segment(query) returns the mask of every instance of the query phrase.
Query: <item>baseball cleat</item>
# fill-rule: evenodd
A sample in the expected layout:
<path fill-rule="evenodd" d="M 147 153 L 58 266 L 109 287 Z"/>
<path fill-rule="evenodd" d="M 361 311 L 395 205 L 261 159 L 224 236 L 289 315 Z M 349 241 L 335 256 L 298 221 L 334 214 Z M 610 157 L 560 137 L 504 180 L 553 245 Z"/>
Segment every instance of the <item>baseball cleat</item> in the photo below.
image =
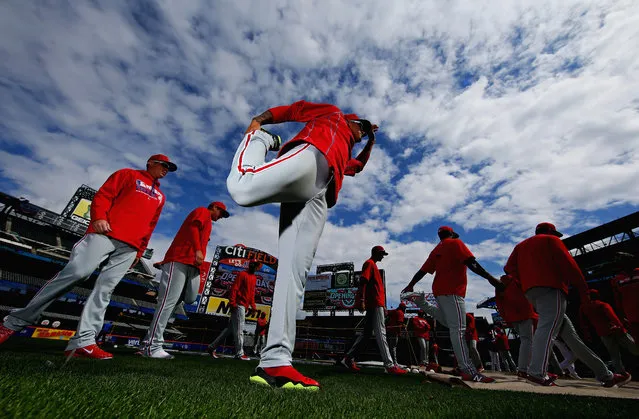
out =
<path fill-rule="evenodd" d="M 245 361 L 250 361 L 250 357 L 244 354 L 240 355 L 236 355 L 233 359 Z"/>
<path fill-rule="evenodd" d="M 271 136 L 273 141 L 269 150 L 272 151 L 279 151 L 280 147 L 281 147 L 282 141 L 280 136 L 272 133 L 262 128 L 259 130 Z"/>
<path fill-rule="evenodd" d="M 626 372 L 622 374 L 614 374 L 612 378 L 608 380 L 602 382 L 602 386 L 608 388 L 617 387 L 621 387 L 631 381 L 632 377 L 630 373 Z"/>
<path fill-rule="evenodd" d="M 87 358 L 92 359 L 103 360 L 112 359 L 113 355 L 99 348 L 96 344 L 92 344 L 87 346 L 70 350 L 65 351 L 64 353 L 67 359 L 72 357 L 77 358 Z"/>
<path fill-rule="evenodd" d="M 528 375 L 527 372 L 526 372 L 519 370 L 517 372 L 517 378 L 525 380 L 526 379 Z"/>
<path fill-rule="evenodd" d="M 216 350 L 210 347 L 207 347 L 206 351 L 212 358 L 216 359 L 221 358 L 216 354 Z"/>
<path fill-rule="evenodd" d="M 344 357 L 338 364 L 346 368 L 355 372 L 359 372 L 362 368 L 358 367 L 354 360 L 347 357 Z"/>
<path fill-rule="evenodd" d="M 4 343 L 11 336 L 16 332 L 6 327 L 2 324 L 0 324 L 0 344 Z"/>
<path fill-rule="evenodd" d="M 462 372 L 461 371 L 460 376 L 463 381 L 473 382 L 484 383 L 494 383 L 495 379 L 492 378 L 479 373 L 471 374 L 473 375 L 466 373 Z"/>
<path fill-rule="evenodd" d="M 547 376 L 543 378 L 537 377 L 531 375 L 527 375 L 526 380 L 529 383 L 534 385 L 543 386 L 556 386 L 555 381 L 557 378 L 557 376 L 553 374 L 553 376 Z"/>
<path fill-rule="evenodd" d="M 402 368 L 397 365 L 392 365 L 394 366 L 385 368 L 385 373 L 393 375 L 403 375 L 407 373 L 408 371 Z"/>
<path fill-rule="evenodd" d="M 321 385 L 316 381 L 301 374 L 297 370 L 291 366 L 282 366 L 280 367 L 264 368 L 258 367 L 250 378 L 250 382 L 254 384 L 276 388 L 282 388 L 287 390 L 318 391 Z"/>
<path fill-rule="evenodd" d="M 173 359 L 176 357 L 175 356 L 167 352 L 163 349 L 159 349 L 153 352 L 149 351 L 142 351 L 142 356 L 146 358 L 163 359 Z"/>

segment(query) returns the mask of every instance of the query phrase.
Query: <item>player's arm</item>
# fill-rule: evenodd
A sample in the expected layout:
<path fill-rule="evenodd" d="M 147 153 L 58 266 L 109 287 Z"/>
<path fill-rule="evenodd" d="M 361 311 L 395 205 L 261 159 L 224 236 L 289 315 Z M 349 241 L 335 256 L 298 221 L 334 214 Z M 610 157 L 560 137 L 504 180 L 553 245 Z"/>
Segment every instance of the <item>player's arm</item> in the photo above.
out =
<path fill-rule="evenodd" d="M 201 235 L 203 227 L 203 223 L 199 217 L 198 214 L 194 214 L 193 220 L 189 224 L 188 228 L 189 236 L 189 240 L 192 244 L 195 251 L 195 265 L 200 266 L 204 259 L 204 257 L 201 240 Z"/>
<path fill-rule="evenodd" d="M 128 176 L 128 169 L 122 169 L 113 173 L 97 191 L 92 201 L 90 209 L 91 221 L 96 232 L 102 234 L 112 231 L 108 219 L 108 213 L 112 206 L 115 199 L 121 191 L 122 187 Z"/>
<path fill-rule="evenodd" d="M 500 281 L 489 273 L 476 261 L 475 257 L 470 257 L 465 260 L 464 263 L 472 272 L 482 277 L 487 280 L 494 287 L 498 290 L 504 290 L 504 285 Z"/>
<path fill-rule="evenodd" d="M 347 163 L 345 170 L 345 175 L 349 176 L 353 176 L 357 173 L 361 172 L 366 164 L 370 157 L 371 152 L 375 143 L 375 132 L 378 128 L 377 125 L 373 125 L 371 130 L 368 134 L 368 138 L 367 142 L 362 150 L 356 158 L 350 159 Z"/>
<path fill-rule="evenodd" d="M 582 272 L 576 262 L 563 243 L 558 237 L 552 236 L 548 236 L 549 243 L 553 248 L 553 260 L 562 273 L 563 276 L 568 278 L 571 285 L 578 290 L 582 303 L 589 301 L 588 287 Z"/>
<path fill-rule="evenodd" d="M 270 124 L 273 123 L 273 115 L 271 111 L 267 110 L 259 115 L 252 118 L 251 122 L 249 126 L 245 132 L 245 134 L 249 132 L 255 131 L 260 129 L 262 125 Z"/>

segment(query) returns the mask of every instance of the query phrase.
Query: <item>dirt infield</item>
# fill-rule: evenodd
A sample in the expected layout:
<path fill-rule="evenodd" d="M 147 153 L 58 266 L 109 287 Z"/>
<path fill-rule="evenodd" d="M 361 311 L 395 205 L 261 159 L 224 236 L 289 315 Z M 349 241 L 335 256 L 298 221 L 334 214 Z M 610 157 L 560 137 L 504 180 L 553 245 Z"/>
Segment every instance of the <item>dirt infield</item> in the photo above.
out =
<path fill-rule="evenodd" d="M 616 398 L 639 399 L 639 382 L 633 381 L 620 388 L 603 388 L 599 382 L 591 378 L 584 378 L 579 380 L 569 379 L 560 379 L 556 381 L 557 386 L 551 387 L 545 387 L 533 385 L 523 380 L 518 380 L 516 376 L 495 372 L 485 372 L 484 374 L 496 379 L 495 383 L 488 384 L 476 383 L 469 383 L 471 388 L 486 390 L 493 390 L 516 391 L 542 394 L 567 394 L 571 395 Z"/>

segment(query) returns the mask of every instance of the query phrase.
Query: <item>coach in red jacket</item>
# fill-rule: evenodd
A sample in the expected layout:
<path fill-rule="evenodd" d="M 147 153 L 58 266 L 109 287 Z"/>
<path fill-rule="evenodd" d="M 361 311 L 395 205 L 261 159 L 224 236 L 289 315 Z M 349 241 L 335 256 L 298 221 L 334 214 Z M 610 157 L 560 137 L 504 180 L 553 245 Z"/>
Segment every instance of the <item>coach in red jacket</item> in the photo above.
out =
<path fill-rule="evenodd" d="M 295 345 L 296 315 L 321 234 L 328 215 L 328 209 L 335 205 L 345 176 L 353 176 L 361 171 L 367 162 L 374 144 L 377 126 L 353 114 L 346 114 L 334 105 L 299 101 L 292 104 L 271 108 L 252 119 L 235 154 L 227 181 L 228 194 L 241 206 L 254 206 L 269 203 L 280 203 L 278 272 L 273 297 L 273 308 L 267 342 L 258 367 L 249 382 L 259 385 L 305 391 L 317 391 L 320 386 L 318 382 L 299 373 L 292 365 L 292 353 Z M 262 125 L 286 122 L 304 123 L 303 129 L 281 147 L 281 138 L 264 130 Z M 369 141 L 355 158 L 350 157 L 354 146 L 367 136 Z M 265 157 L 269 151 L 279 151 L 277 158 L 267 162 Z"/>
<path fill-rule="evenodd" d="M 558 232 L 553 224 L 545 222 L 537 225 L 535 235 L 516 245 L 508 260 L 504 269 L 506 273 L 520 279 L 523 291 L 539 316 L 538 325 L 533 338 L 531 362 L 528 367 L 528 381 L 533 384 L 544 386 L 554 386 L 554 378 L 547 375 L 549 352 L 552 348 L 553 340 L 559 335 L 573 353 L 593 371 L 596 377 L 605 387 L 620 386 L 628 382 L 629 378 L 611 372 L 601 360 L 583 342 L 577 334 L 569 318 L 565 315 L 569 284 L 580 292 L 582 304 L 589 300 L 588 289 L 582 272 L 560 238 L 562 234 Z"/>
<path fill-rule="evenodd" d="M 590 301 L 582 305 L 580 309 L 580 325 L 586 340 L 591 340 L 589 328 L 589 324 L 593 326 L 597 334 L 605 345 L 610 356 L 615 373 L 623 375 L 628 374 L 623 364 L 620 350 L 622 347 L 634 356 L 639 356 L 639 349 L 610 305 L 603 301 L 599 300 L 599 295 L 598 291 L 594 289 L 590 291 Z"/>
<path fill-rule="evenodd" d="M 225 337 L 232 332 L 235 341 L 236 349 L 235 358 L 242 360 L 250 360 L 250 358 L 244 354 L 243 345 L 243 332 L 246 312 L 250 309 L 256 310 L 255 295 L 255 290 L 257 278 L 255 274 L 260 265 L 260 262 L 254 261 L 250 261 L 247 270 L 239 273 L 236 277 L 230 291 L 229 304 L 231 311 L 230 322 L 228 327 L 224 329 L 216 339 L 208 346 L 207 351 L 213 358 L 217 358 L 216 349 Z"/>
<path fill-rule="evenodd" d="M 75 335 L 69 342 L 65 355 L 98 359 L 111 359 L 112 355 L 100 349 L 96 344 L 95 340 L 103 325 L 104 316 L 113 291 L 129 268 L 136 264 L 144 252 L 165 203 L 165 197 L 159 188 L 159 179 L 178 169 L 165 155 L 158 154 L 150 157 L 145 170 L 122 169 L 112 174 L 96 193 L 91 206 L 91 221 L 85 236 L 74 245 L 68 264 L 39 291 L 25 308 L 12 312 L 4 325 L 0 326 L 0 344 L 16 331 L 35 323 L 42 313 L 52 302 L 72 289 L 77 283 L 86 279 L 104 262 L 105 263 L 97 279 L 93 290 L 86 302 Z"/>
<path fill-rule="evenodd" d="M 164 339 L 163 335 L 167 324 L 177 304 L 182 303 L 191 304 L 195 302 L 198 294 L 201 273 L 200 268 L 205 258 L 213 222 L 230 216 L 224 203 L 217 201 L 205 207 L 200 207 L 193 210 L 184 221 L 166 253 L 164 259 L 153 266 L 162 270 L 159 287 L 158 300 L 154 315 L 143 343 L 142 355 L 149 358 L 172 359 L 172 355 L 163 350 Z"/>

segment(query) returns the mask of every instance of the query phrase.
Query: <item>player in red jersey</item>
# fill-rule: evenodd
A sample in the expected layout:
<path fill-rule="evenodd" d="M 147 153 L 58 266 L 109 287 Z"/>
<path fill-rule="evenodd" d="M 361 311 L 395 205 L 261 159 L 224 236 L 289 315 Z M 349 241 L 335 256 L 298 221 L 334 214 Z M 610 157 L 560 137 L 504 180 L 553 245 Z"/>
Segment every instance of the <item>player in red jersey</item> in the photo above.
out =
<path fill-rule="evenodd" d="M 267 343 L 262 353 L 260 364 L 249 380 L 253 383 L 273 387 L 317 391 L 320 383 L 299 373 L 291 364 L 296 332 L 296 315 L 304 290 L 306 281 L 327 216 L 327 210 L 335 205 L 344 178 L 361 172 L 368 160 L 374 144 L 377 126 L 353 114 L 345 114 L 335 105 L 299 101 L 290 105 L 274 107 L 253 118 L 235 154 L 227 181 L 227 188 L 232 198 L 241 206 L 255 206 L 268 203 L 281 203 L 280 210 L 278 265 Z M 282 146 L 276 159 L 266 162 L 266 153 L 280 149 L 281 138 L 262 129 L 262 125 L 296 122 L 305 124 L 299 133 Z M 367 135 L 368 141 L 356 158 L 351 158 L 352 148 Z"/>
<path fill-rule="evenodd" d="M 611 285 L 614 291 L 616 308 L 624 322 L 626 322 L 630 333 L 636 343 L 639 344 L 639 276 L 638 260 L 634 255 L 623 252 L 617 252 L 615 258 L 620 267 L 620 272 L 611 281 Z"/>
<path fill-rule="evenodd" d="M 378 347 L 387 373 L 395 375 L 404 375 L 407 371 L 397 366 L 391 356 L 386 337 L 386 329 L 384 323 L 384 318 L 386 302 L 384 285 L 377 264 L 388 254 L 382 246 L 374 246 L 371 250 L 371 256 L 363 265 L 356 301 L 357 307 L 360 312 L 365 312 L 364 331 L 356 340 L 346 355 L 339 363 L 353 371 L 359 371 L 359 367 L 355 364 L 355 359 L 365 348 L 374 331 Z"/>
<path fill-rule="evenodd" d="M 226 206 L 220 201 L 210 203 L 207 207 L 199 207 L 190 212 L 181 226 L 167 251 L 163 260 L 153 265 L 162 270 L 155 312 L 143 342 L 142 356 L 150 358 L 171 359 L 174 357 L 163 349 L 164 338 L 163 337 L 166 326 L 177 304 L 183 303 L 190 304 L 195 302 L 197 297 L 200 283 L 200 268 L 205 258 L 213 222 L 229 216 Z"/>
<path fill-rule="evenodd" d="M 532 355 L 528 370 L 527 380 L 532 384 L 544 386 L 554 386 L 555 377 L 547 375 L 549 355 L 555 338 L 559 335 L 578 359 L 585 363 L 595 374 L 596 378 L 606 387 L 621 386 L 629 381 L 630 377 L 612 373 L 595 353 L 590 350 L 578 336 L 571 321 L 566 315 L 567 296 L 569 284 L 575 287 L 580 294 L 582 304 L 589 300 L 585 279 L 579 267 L 561 240 L 561 235 L 552 223 L 544 222 L 536 226 L 535 235 L 516 245 L 504 268 L 506 273 L 520 279 L 523 291 L 539 316 L 538 326 L 533 337 Z"/>
<path fill-rule="evenodd" d="M 612 362 L 614 373 L 625 375 L 629 374 L 626 370 L 622 362 L 621 355 L 621 347 L 636 357 L 639 355 L 639 349 L 610 305 L 603 301 L 599 300 L 599 294 L 597 290 L 590 289 L 590 301 L 583 304 L 580 308 L 580 323 L 584 336 L 587 341 L 591 340 L 589 324 L 593 326 L 596 332 L 606 347 Z"/>
<path fill-rule="evenodd" d="M 96 359 L 111 359 L 113 355 L 96 346 L 96 337 L 102 329 L 106 310 L 113 291 L 130 267 L 134 266 L 145 251 L 165 203 L 165 197 L 159 188 L 159 180 L 178 167 L 165 155 L 157 154 L 147 159 L 146 170 L 122 169 L 114 172 L 98 190 L 91 205 L 91 220 L 85 236 L 74 245 L 68 264 L 40 289 L 26 307 L 12 312 L 0 329 L 0 344 L 16 332 L 35 323 L 40 316 L 55 300 L 71 290 L 76 284 L 87 279 L 105 261 L 92 291 L 85 304 L 78 325 L 77 332 L 69 342 L 65 354 L 69 357 L 82 357 Z"/>

